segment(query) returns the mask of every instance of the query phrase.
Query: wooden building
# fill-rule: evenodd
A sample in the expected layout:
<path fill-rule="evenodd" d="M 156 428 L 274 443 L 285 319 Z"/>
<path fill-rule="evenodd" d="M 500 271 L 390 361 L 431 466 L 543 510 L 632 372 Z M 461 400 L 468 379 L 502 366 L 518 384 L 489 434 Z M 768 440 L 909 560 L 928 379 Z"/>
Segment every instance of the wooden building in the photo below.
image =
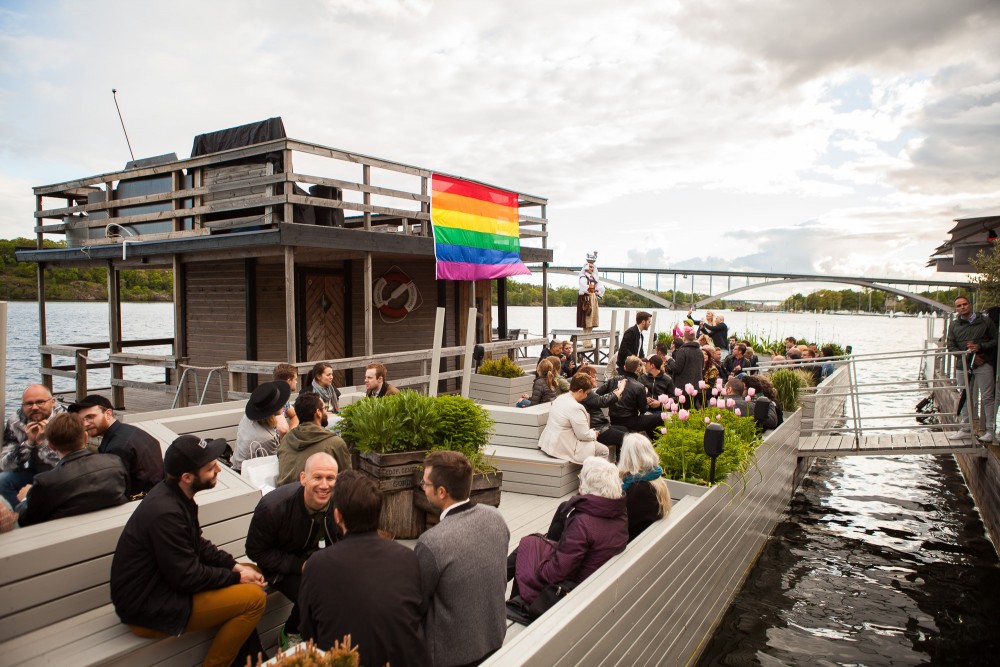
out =
<path fill-rule="evenodd" d="M 495 325 L 503 338 L 506 327 L 505 279 L 498 279 L 499 322 L 491 322 L 491 281 L 470 282 L 435 279 L 435 247 L 431 226 L 430 170 L 287 138 L 280 118 L 197 136 L 189 159 L 168 155 L 129 163 L 124 170 L 35 188 L 37 249 L 17 251 L 18 260 L 38 262 L 40 335 L 45 380 L 70 371 L 53 371 L 49 352 L 59 352 L 58 342 L 46 340 L 44 274 L 45 266 L 100 265 L 109 269 L 109 340 L 114 401 L 121 407 L 124 386 L 140 385 L 121 378 L 126 363 L 171 364 L 127 353 L 128 341 L 122 341 L 118 271 L 128 268 L 172 268 L 174 285 L 174 331 L 162 333 L 173 344 L 173 357 L 198 368 L 219 367 L 233 360 L 301 362 L 361 357 L 432 347 L 436 306 L 447 308 L 443 346 L 463 344 L 467 307 L 479 308 L 477 339 L 488 342 Z M 521 257 L 524 262 L 549 262 L 545 198 L 518 193 Z M 419 361 L 390 368 L 394 377 L 419 373 Z M 43 249 L 44 238 L 67 239 L 68 249 Z M 337 381 L 342 385 L 360 384 L 348 369 Z M 206 400 L 219 399 L 217 388 Z"/>

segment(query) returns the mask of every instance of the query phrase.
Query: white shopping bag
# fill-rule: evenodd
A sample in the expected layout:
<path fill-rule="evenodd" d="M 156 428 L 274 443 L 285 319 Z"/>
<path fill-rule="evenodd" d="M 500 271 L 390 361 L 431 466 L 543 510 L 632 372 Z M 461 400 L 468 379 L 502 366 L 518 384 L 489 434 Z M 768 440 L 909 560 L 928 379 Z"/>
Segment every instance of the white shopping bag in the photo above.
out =
<path fill-rule="evenodd" d="M 278 470 L 278 460 L 276 455 L 256 457 L 244 461 L 241 467 L 241 477 L 250 485 L 261 490 L 265 494 L 275 487 Z"/>

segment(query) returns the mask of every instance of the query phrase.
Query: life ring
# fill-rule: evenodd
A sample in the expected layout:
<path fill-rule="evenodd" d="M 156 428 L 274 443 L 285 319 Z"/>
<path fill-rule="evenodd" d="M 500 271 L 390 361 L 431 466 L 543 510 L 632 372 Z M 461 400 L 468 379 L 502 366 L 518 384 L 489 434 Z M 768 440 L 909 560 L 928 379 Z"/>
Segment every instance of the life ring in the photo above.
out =
<path fill-rule="evenodd" d="M 399 270 L 389 270 L 374 283 L 373 290 L 373 300 L 374 304 L 383 317 L 400 320 L 404 318 L 417 307 L 419 299 L 419 293 L 415 284 L 411 279 Z M 400 303 L 400 296 L 406 295 L 406 300 Z"/>

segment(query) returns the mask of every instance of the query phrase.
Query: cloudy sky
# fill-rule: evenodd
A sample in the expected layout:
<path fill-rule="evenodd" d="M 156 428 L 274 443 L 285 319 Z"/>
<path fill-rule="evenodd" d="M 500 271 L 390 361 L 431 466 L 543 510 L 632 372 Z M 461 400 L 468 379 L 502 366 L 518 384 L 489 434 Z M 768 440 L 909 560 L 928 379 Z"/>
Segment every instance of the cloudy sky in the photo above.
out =
<path fill-rule="evenodd" d="M 187 157 L 195 134 L 280 115 L 291 137 L 457 174 L 548 198 L 555 263 L 579 265 L 586 251 L 600 248 L 602 265 L 702 267 L 875 276 L 932 277 L 924 264 L 956 218 L 1000 213 L 1000 4 L 995 0 L 723 0 L 619 2 L 592 0 L 358 0 L 296 1 L 52 2 L 0 0 L 0 237 L 31 234 L 32 187 L 120 169 L 129 158 L 110 91 L 115 87 L 137 158 L 169 152 Z"/>

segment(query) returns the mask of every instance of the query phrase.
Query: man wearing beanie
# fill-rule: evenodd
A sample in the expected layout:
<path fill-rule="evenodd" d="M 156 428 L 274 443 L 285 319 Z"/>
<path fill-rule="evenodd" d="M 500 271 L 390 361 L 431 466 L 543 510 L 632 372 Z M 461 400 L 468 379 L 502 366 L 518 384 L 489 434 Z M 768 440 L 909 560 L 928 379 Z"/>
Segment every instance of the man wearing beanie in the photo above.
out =
<path fill-rule="evenodd" d="M 265 581 L 258 571 L 246 565 L 238 564 L 233 557 L 202 537 L 194 495 L 199 491 L 214 488 L 220 468 L 216 460 L 227 446 L 224 439 L 205 441 L 194 435 L 185 435 L 174 440 L 164 455 L 165 479 L 148 493 L 133 513 L 120 536 L 111 567 L 111 597 L 118 615 L 138 636 L 158 638 L 218 627 L 203 664 L 207 667 L 228 667 L 244 646 L 257 642 L 256 626 L 266 607 Z"/>

